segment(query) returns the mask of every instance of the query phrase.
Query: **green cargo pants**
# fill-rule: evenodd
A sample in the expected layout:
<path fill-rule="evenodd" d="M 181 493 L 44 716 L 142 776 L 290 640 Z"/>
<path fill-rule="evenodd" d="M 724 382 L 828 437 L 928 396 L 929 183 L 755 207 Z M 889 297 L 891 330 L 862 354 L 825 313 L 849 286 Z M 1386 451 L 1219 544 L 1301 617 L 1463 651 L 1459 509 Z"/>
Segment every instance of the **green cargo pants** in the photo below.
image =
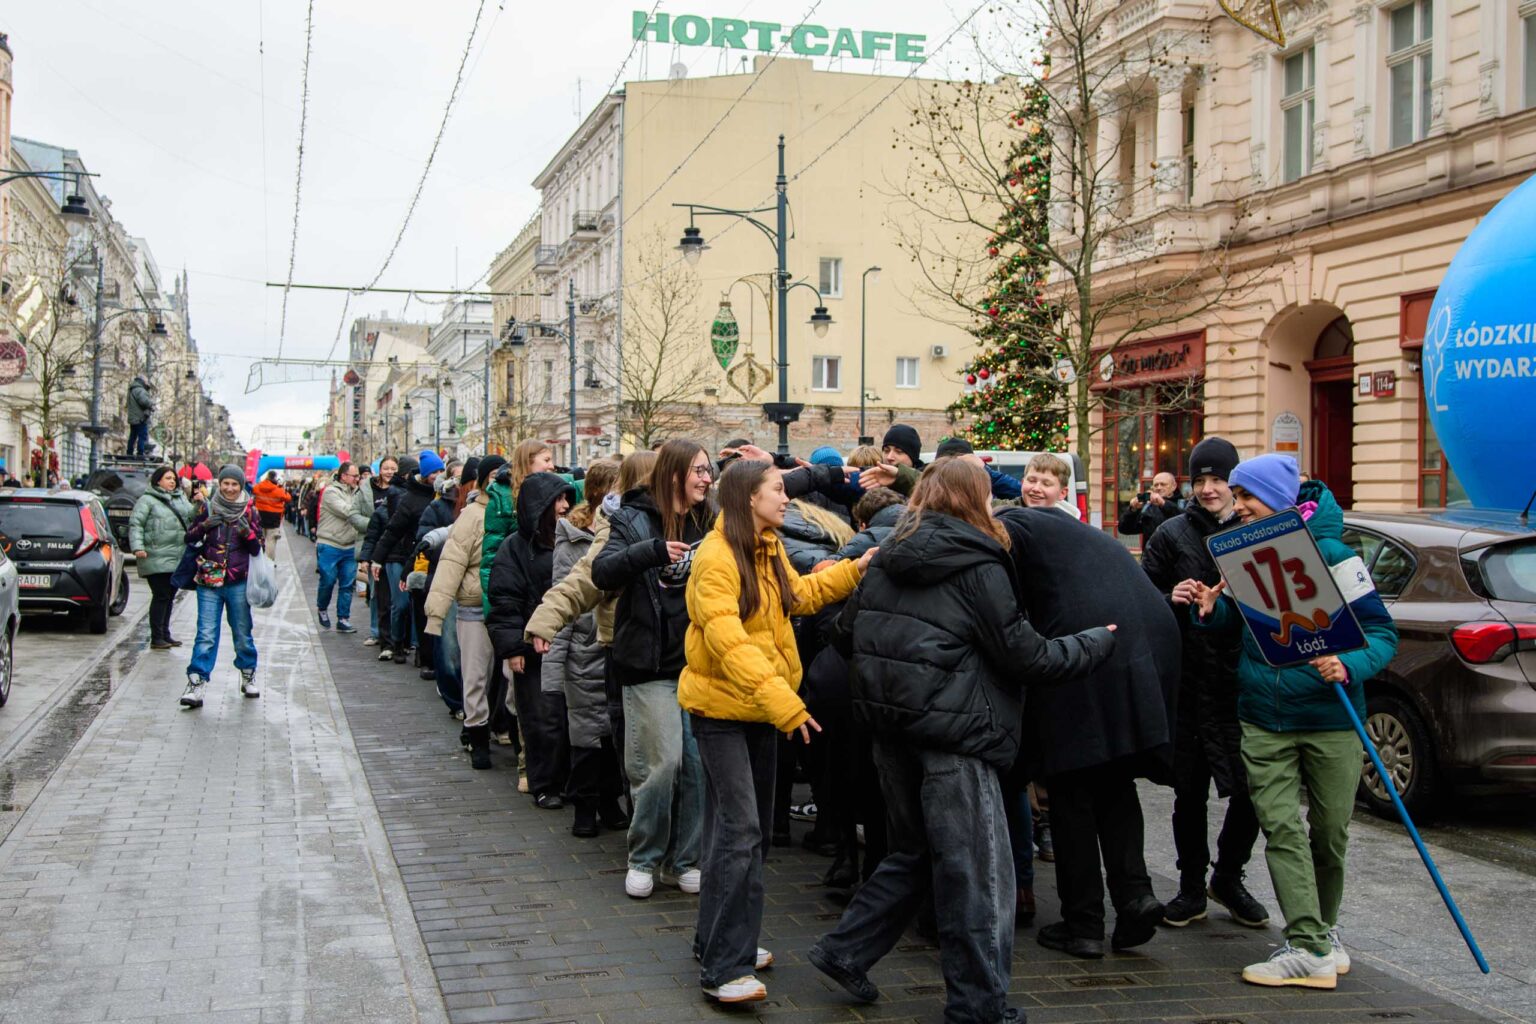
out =
<path fill-rule="evenodd" d="M 1266 840 L 1266 861 L 1285 922 L 1284 934 L 1291 944 L 1323 956 L 1331 951 L 1329 930 L 1336 925 L 1343 893 L 1348 826 L 1362 769 L 1363 747 L 1353 730 L 1274 732 L 1243 722 L 1241 747 L 1252 801 Z M 1301 819 L 1301 792 L 1304 786 L 1309 807 L 1305 827 Z"/>

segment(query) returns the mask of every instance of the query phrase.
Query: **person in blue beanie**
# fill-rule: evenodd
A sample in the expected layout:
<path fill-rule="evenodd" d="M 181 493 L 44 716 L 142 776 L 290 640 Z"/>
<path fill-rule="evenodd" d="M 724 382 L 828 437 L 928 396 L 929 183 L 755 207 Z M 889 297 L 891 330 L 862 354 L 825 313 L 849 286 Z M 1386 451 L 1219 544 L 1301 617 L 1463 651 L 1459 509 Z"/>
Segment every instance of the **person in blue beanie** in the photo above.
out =
<path fill-rule="evenodd" d="M 1351 964 L 1338 934 L 1338 920 L 1343 891 L 1348 830 L 1364 753 L 1349 716 L 1332 685 L 1342 684 L 1359 717 L 1366 717 L 1364 684 L 1387 666 L 1396 651 L 1399 634 L 1360 557 L 1342 541 L 1343 513 L 1330 491 L 1320 480 L 1301 482 L 1294 458 L 1270 453 L 1239 464 L 1228 477 L 1236 516 L 1246 524 L 1296 506 L 1367 639 L 1365 648 L 1280 669 L 1267 666 L 1234 601 L 1221 593 L 1225 584 L 1210 586 L 1194 578 L 1176 585 L 1170 597 L 1175 604 L 1189 604 L 1196 628 L 1243 634 L 1238 673 L 1241 750 L 1251 799 L 1267 843 L 1266 860 L 1285 923 L 1285 944 L 1266 961 L 1246 967 L 1242 979 L 1255 985 L 1334 989 Z M 1307 796 L 1306 823 L 1301 820 L 1301 792 Z"/>

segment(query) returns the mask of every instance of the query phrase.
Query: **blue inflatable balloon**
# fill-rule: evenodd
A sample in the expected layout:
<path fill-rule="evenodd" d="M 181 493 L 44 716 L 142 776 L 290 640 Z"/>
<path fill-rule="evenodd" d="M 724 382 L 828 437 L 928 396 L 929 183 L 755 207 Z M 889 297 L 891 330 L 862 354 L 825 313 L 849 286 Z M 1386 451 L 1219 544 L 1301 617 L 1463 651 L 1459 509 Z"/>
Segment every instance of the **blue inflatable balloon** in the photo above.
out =
<path fill-rule="evenodd" d="M 314 456 L 290 455 L 262 455 L 258 463 L 257 476 L 261 476 L 273 469 L 298 472 L 335 471 L 341 463 L 337 456 L 320 455 Z"/>
<path fill-rule="evenodd" d="M 1521 510 L 1536 490 L 1536 319 L 1536 180 L 1534 176 L 1503 198 L 1476 227 L 1454 257 L 1438 289 L 1428 318 L 1422 354 L 1424 401 L 1431 421 L 1451 466 L 1477 508 Z"/>

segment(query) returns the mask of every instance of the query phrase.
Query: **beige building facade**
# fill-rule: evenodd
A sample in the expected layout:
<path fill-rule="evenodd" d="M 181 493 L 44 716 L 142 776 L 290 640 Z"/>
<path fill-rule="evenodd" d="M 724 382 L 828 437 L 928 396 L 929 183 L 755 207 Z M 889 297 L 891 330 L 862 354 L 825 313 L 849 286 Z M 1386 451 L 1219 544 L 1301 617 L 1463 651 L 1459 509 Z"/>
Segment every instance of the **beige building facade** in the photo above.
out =
<path fill-rule="evenodd" d="M 958 395 L 973 338 L 931 313 L 917 268 L 897 244 L 892 147 L 907 123 L 919 83 L 899 77 L 817 71 L 809 60 L 758 57 L 750 73 L 629 83 L 603 100 L 536 178 L 543 202 L 535 267 L 543 322 L 565 323 L 567 294 L 576 292 L 578 437 L 573 451 L 564 445 L 564 424 L 550 429 L 558 455 L 580 461 L 651 438 L 685 433 L 711 445 L 741 436 L 771 446 L 778 432 L 760 406 L 778 399 L 779 370 L 772 297 L 775 245 L 757 229 L 732 217 L 696 216 L 709 248 L 693 267 L 674 250 L 691 220 L 684 203 L 748 210 L 774 204 L 777 137 L 786 136 L 790 217 L 787 268 L 792 280 L 812 286 L 790 291 L 786 400 L 805 406 L 790 435 L 797 452 L 830 443 L 846 450 L 859 438 L 861 394 L 865 411 L 864 433 L 879 439 L 892 421 L 914 424 L 930 446 L 952 428 L 945 410 Z M 552 349 L 530 364 L 534 403 L 568 401 L 570 353 Z M 716 357 L 711 327 L 732 317 L 739 333 L 736 349 Z M 834 324 L 819 338 L 807 322 L 818 304 L 826 306 Z M 772 228 L 773 211 L 753 215 Z M 668 414 L 652 418 L 656 404 L 668 406 Z"/>
<path fill-rule="evenodd" d="M 1226 268 L 1242 271 L 1245 284 L 1202 313 L 1108 353 L 1096 388 L 1109 399 L 1094 446 L 1093 503 L 1107 526 L 1157 470 L 1186 475 L 1188 447 L 1204 433 L 1228 437 L 1245 456 L 1276 450 L 1291 452 L 1350 508 L 1377 509 L 1446 505 L 1465 498 L 1423 412 L 1419 352 L 1433 292 L 1460 244 L 1488 211 L 1536 168 L 1536 13 L 1502 0 L 1281 2 L 1287 45 L 1279 48 L 1238 27 L 1211 4 L 1134 0 L 1109 12 L 1096 61 L 1119 61 L 1127 70 L 1096 104 L 1090 131 L 1104 172 L 1098 193 L 1135 197 L 1117 211 L 1138 238 L 1159 240 L 1127 257 L 1108 247 L 1101 279 L 1111 281 L 1128 260 L 1176 261 L 1224 247 Z M 1193 401 L 1159 402 L 1160 389 L 1195 382 Z M 1073 230 L 1058 216 L 1052 232 L 1065 242 Z M 1053 90 L 1073 79 L 1070 69 L 1052 79 Z"/>

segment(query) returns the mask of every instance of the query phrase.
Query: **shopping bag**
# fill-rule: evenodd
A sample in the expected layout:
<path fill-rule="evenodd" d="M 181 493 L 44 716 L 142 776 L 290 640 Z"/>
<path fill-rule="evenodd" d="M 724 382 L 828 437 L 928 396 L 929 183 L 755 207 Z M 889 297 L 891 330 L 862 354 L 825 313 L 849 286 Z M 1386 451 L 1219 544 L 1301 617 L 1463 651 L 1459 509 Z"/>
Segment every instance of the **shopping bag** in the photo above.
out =
<path fill-rule="evenodd" d="M 273 563 L 263 551 L 250 557 L 247 579 L 247 600 L 252 607 L 264 609 L 269 608 L 275 603 L 278 593 L 278 586 Z"/>

